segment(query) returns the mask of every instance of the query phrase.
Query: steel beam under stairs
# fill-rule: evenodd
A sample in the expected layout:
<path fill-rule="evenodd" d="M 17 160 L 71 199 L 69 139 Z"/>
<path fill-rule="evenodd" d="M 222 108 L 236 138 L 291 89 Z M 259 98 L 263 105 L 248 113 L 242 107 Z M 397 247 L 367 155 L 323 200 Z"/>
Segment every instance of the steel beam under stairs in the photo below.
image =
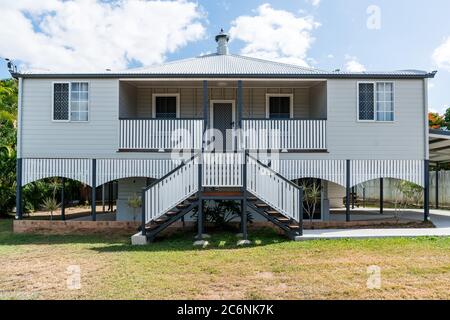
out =
<path fill-rule="evenodd" d="M 157 235 L 191 211 L 198 206 L 199 200 L 197 195 L 194 195 L 176 206 L 176 207 L 168 211 L 163 215 L 156 219 L 149 222 L 146 226 L 146 235 L 149 242 L 153 241 Z"/>
<path fill-rule="evenodd" d="M 247 206 L 252 212 L 257 213 L 261 215 L 277 226 L 285 232 L 285 233 L 291 240 L 295 240 L 295 236 L 296 237 L 301 235 L 302 228 L 300 224 L 294 220 L 285 216 L 277 210 L 273 208 L 269 205 L 263 201 L 256 197 L 249 197 L 247 202 Z"/>

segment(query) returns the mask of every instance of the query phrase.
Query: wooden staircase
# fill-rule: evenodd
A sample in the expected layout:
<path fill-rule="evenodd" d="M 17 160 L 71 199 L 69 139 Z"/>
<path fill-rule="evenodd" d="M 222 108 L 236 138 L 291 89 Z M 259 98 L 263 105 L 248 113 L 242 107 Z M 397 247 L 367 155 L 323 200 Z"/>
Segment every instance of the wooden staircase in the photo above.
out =
<path fill-rule="evenodd" d="M 292 219 L 285 216 L 257 197 L 252 196 L 247 198 L 247 210 L 259 214 L 271 222 L 284 231 L 287 237 L 293 240 L 297 237 L 301 235 L 301 225 Z M 197 207 L 199 202 L 198 195 L 194 195 L 181 203 L 158 218 L 147 223 L 145 227 L 145 232 L 148 240 L 153 241 L 157 235 Z"/>
<path fill-rule="evenodd" d="M 153 241 L 157 235 L 174 223 L 193 210 L 198 204 L 199 200 L 197 195 L 195 195 L 182 202 L 175 207 L 156 219 L 151 221 L 145 225 L 145 233 L 149 242 Z"/>
<path fill-rule="evenodd" d="M 287 237 L 292 240 L 295 240 L 295 237 L 302 235 L 302 225 L 294 220 L 284 215 L 263 201 L 256 197 L 251 197 L 247 198 L 247 208 L 253 212 L 259 214 L 264 217 L 271 222 L 284 231 Z"/>
<path fill-rule="evenodd" d="M 229 174 L 238 175 L 239 179 L 234 178 L 231 188 L 225 183 L 228 179 L 211 179 L 211 172 L 216 172 L 220 175 L 225 173 L 217 169 L 203 171 L 203 165 L 197 160 L 200 155 L 196 155 L 173 170 L 166 175 L 143 190 L 142 195 L 143 202 L 142 209 L 142 220 L 141 231 L 150 242 L 162 231 L 197 207 L 203 207 L 198 200 L 242 200 L 246 210 L 252 211 L 261 215 L 283 230 L 289 238 L 294 239 L 302 235 L 303 229 L 302 223 L 303 217 L 302 198 L 303 200 L 302 190 L 296 185 L 246 152 L 244 165 L 235 167 L 240 170 Z M 246 215 L 243 215 L 243 233 L 245 239 L 247 234 L 246 221 Z M 215 182 L 203 184 L 203 173 L 207 174 L 207 178 Z M 203 230 L 203 218 L 198 225 L 200 238 Z M 220 188 L 228 186 L 228 192 Z M 237 181 L 241 184 L 234 185 Z"/>

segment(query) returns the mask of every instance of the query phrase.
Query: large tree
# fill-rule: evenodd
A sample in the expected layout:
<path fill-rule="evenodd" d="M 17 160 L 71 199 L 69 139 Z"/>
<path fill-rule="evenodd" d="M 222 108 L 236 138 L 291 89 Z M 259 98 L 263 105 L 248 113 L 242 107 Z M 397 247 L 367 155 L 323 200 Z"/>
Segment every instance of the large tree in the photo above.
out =
<path fill-rule="evenodd" d="M 13 79 L 0 81 L 0 172 L 2 173 L 0 176 L 0 214 L 4 214 L 8 212 L 14 207 L 15 199 L 15 170 L 16 148 L 16 130 L 17 108 L 17 95 L 18 91 L 17 86 L 17 81 Z"/>
<path fill-rule="evenodd" d="M 444 115 L 444 119 L 446 124 L 446 127 L 449 131 L 450 129 L 450 106 L 446 111 Z"/>

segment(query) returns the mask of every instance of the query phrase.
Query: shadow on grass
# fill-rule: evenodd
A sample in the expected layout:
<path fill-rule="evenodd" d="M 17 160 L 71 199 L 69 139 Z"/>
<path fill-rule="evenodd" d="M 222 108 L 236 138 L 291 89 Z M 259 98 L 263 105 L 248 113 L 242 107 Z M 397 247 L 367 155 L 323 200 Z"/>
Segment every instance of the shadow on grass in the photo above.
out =
<path fill-rule="evenodd" d="M 291 241 L 287 238 L 278 234 L 272 229 L 268 228 L 258 230 L 249 231 L 249 235 L 250 245 L 242 246 L 238 246 L 237 243 L 241 238 L 237 237 L 236 233 L 225 231 L 221 231 L 207 232 L 212 238 L 206 239 L 209 244 L 205 247 L 197 247 L 193 245 L 194 241 L 195 232 L 191 230 L 185 230 L 176 232 L 166 236 L 157 238 L 156 240 L 146 245 L 140 246 L 133 246 L 129 243 L 116 244 L 93 248 L 91 249 L 100 252 L 133 252 L 186 251 L 222 250 L 243 250 L 247 248 L 266 246 Z"/>
<path fill-rule="evenodd" d="M 162 251 L 185 251 L 219 249 L 244 249 L 248 247 L 262 246 L 290 241 L 285 237 L 278 234 L 272 228 L 266 228 L 255 230 L 249 230 L 249 238 L 253 243 L 249 246 L 241 247 L 236 245 L 239 239 L 236 235 L 237 231 L 206 230 L 207 233 L 211 235 L 211 238 L 206 240 L 210 243 L 206 248 L 197 247 L 193 246 L 195 234 L 195 230 L 191 228 L 184 229 L 155 239 L 155 241 L 143 246 L 132 246 L 130 239 L 131 235 L 51 235 L 29 234 L 16 234 L 12 232 L 13 219 L 0 219 L 0 245 L 24 245 L 81 244 L 92 245 L 91 250 L 95 250 L 99 252 L 132 252 L 147 251 L 151 252 Z"/>

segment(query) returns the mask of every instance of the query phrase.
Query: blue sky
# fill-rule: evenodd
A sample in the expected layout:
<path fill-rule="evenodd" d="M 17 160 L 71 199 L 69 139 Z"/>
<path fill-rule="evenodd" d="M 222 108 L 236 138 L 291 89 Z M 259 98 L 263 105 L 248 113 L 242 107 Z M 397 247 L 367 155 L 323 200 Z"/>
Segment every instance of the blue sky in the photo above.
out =
<path fill-rule="evenodd" d="M 326 70 L 360 68 L 371 71 L 408 69 L 439 70 L 438 75 L 431 82 L 429 93 L 430 108 L 442 112 L 445 106 L 450 106 L 450 26 L 449 20 L 450 0 L 423 1 L 419 0 L 280 0 L 276 1 L 230 0 L 184 2 L 176 8 L 164 8 L 160 10 L 178 10 L 177 15 L 159 14 L 157 32 L 152 32 L 152 26 L 144 25 L 140 31 L 129 36 L 136 38 L 136 43 L 144 41 L 151 44 L 139 51 L 130 52 L 125 48 L 120 52 L 116 44 L 128 41 L 128 37 L 120 38 L 110 48 L 103 34 L 99 33 L 100 41 L 86 41 L 90 43 L 99 43 L 100 47 L 85 48 L 82 41 L 61 32 L 71 10 L 63 8 L 53 0 L 45 0 L 49 6 L 40 8 L 27 0 L 16 0 L 20 5 L 11 5 L 4 0 L 0 0 L 1 5 L 11 6 L 5 10 L 15 22 L 15 14 L 22 14 L 25 23 L 28 17 L 33 29 L 28 30 L 25 24 L 17 23 L 17 28 L 10 24 L 0 27 L 10 29 L 9 39 L 0 36 L 0 56 L 14 59 L 20 64 L 44 69 L 52 63 L 35 57 L 50 54 L 53 61 L 58 61 L 62 67 L 76 65 L 76 58 L 65 57 L 67 47 L 71 47 L 71 52 L 83 57 L 83 66 L 88 67 L 88 61 L 95 61 L 95 55 L 105 58 L 112 65 L 131 67 L 189 57 L 215 51 L 215 44 L 212 39 L 219 29 L 232 30 L 234 37 L 230 44 L 230 52 L 238 54 L 273 56 L 282 61 L 300 61 L 313 67 Z M 307 27 L 292 27 L 292 32 L 303 33 L 299 38 L 288 36 L 294 41 L 279 43 L 273 37 L 285 38 L 282 33 L 274 31 L 267 44 L 261 44 L 262 28 L 256 21 L 263 23 L 265 27 L 289 29 L 294 24 L 306 22 Z M 367 21 L 374 17 L 372 10 L 368 15 L 367 8 L 375 5 L 379 10 L 379 29 L 368 28 Z M 136 17 L 142 9 L 130 10 L 124 12 L 123 21 L 142 21 Z M 41 24 L 45 17 L 56 13 L 62 20 Z M 276 18 L 280 14 L 290 14 L 278 25 L 265 22 Z M 5 63 L 0 61 L 0 78 L 9 77 Z M 167 38 L 177 44 L 175 48 L 170 48 Z M 171 26 L 171 21 L 180 21 L 176 28 Z M 267 15 L 263 14 L 261 8 L 265 3 Z M 268 45 L 280 46 L 270 51 Z M 42 33 L 53 41 L 42 39 Z M 153 7 L 148 7 L 149 13 L 156 11 Z M 184 43 L 182 37 L 189 37 L 189 41 Z M 99 8 L 98 17 L 105 12 Z M 72 42 L 64 45 L 65 38 Z M 93 0 L 81 0 L 84 4 Z M 440 47 L 439 56 L 434 53 Z M 264 19 L 254 20 L 262 15 Z M 291 48 L 284 51 L 282 46 Z M 43 46 L 41 51 L 35 46 Z M 185 31 L 190 25 L 192 30 Z M 100 29 L 95 24 L 92 28 Z M 161 38 L 166 33 L 166 38 Z"/>

